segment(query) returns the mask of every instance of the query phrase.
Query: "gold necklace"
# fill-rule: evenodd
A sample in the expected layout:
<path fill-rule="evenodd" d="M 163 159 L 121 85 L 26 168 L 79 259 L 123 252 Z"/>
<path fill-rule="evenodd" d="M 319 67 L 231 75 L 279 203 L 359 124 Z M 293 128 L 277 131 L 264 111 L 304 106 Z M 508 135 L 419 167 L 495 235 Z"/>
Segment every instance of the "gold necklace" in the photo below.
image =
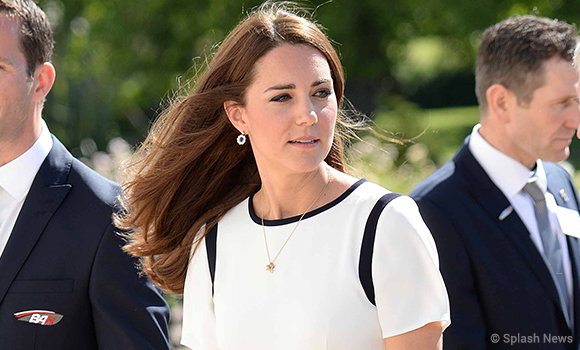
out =
<path fill-rule="evenodd" d="M 263 216 L 264 218 L 264 212 L 262 212 L 261 221 L 266 250 L 267 256 L 269 262 L 266 266 L 266 271 L 271 271 L 269 272 L 274 273 L 274 269 L 275 267 L 274 262 L 280 254 L 291 237 L 296 230 L 305 215 L 310 209 L 318 200 L 322 195 L 326 189 L 330 181 L 328 181 L 322 190 L 316 198 L 301 216 L 286 240 L 276 255 L 273 260 L 270 258 L 269 249 L 267 240 L 266 235 L 264 221 Z M 265 199 L 264 202 L 265 204 Z"/>

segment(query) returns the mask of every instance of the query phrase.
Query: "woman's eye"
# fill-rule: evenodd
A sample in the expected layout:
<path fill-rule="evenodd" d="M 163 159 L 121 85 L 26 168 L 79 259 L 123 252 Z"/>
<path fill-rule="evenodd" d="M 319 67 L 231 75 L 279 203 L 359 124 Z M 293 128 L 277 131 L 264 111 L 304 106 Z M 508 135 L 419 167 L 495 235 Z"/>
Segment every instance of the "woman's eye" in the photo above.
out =
<path fill-rule="evenodd" d="M 315 94 L 316 97 L 324 98 L 328 97 L 331 93 L 329 89 L 320 89 L 322 90 L 318 90 Z"/>
<path fill-rule="evenodd" d="M 276 96 L 271 99 L 272 102 L 284 102 L 290 99 L 290 95 L 286 94 L 281 94 Z"/>

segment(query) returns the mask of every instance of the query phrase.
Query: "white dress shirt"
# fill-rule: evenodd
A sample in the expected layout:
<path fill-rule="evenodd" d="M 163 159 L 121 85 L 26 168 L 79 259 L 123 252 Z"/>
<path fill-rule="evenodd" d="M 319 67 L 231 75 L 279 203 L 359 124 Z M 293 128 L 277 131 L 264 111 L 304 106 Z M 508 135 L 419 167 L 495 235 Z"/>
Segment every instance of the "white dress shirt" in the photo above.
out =
<path fill-rule="evenodd" d="M 542 255 L 544 255 L 544 250 L 535 215 L 532 197 L 522 191 L 528 180 L 532 176 L 533 172 L 521 163 L 497 150 L 482 137 L 478 131 L 481 125 L 477 124 L 473 129 L 469 143 L 469 149 L 492 181 L 506 197 L 528 230 L 532 240 Z M 535 174 L 538 178 L 537 183 L 544 192 L 547 206 L 552 227 L 557 236 L 562 252 L 564 273 L 566 278 L 567 290 L 571 304 L 573 310 L 573 282 L 570 258 L 566 238 L 560 227 L 556 213 L 557 204 L 552 194 L 547 191 L 547 183 L 546 174 L 541 160 L 537 160 Z"/>
<path fill-rule="evenodd" d="M 43 120 L 42 122 L 42 131 L 37 141 L 25 152 L 15 159 L 0 167 L 0 256 L 1 256 L 8 241 L 18 216 L 35 177 L 41 165 L 52 148 L 53 142 L 46 124 Z"/>

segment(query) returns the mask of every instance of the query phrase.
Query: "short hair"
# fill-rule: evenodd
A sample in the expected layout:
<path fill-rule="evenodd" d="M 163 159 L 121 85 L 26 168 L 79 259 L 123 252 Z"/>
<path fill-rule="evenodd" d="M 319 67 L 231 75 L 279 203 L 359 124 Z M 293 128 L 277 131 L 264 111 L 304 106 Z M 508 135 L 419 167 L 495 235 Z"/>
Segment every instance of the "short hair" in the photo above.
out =
<path fill-rule="evenodd" d="M 27 62 L 27 74 L 32 77 L 37 66 L 51 60 L 54 45 L 53 34 L 50 24 L 45 14 L 33 0 L 0 0 L 0 13 L 5 13 L 16 19 L 20 27 L 20 45 Z"/>
<path fill-rule="evenodd" d="M 525 16 L 511 17 L 486 29 L 482 36 L 478 51 L 476 67 L 476 94 L 481 109 L 483 113 L 487 112 L 487 107 L 486 93 L 489 87 L 495 84 L 503 85 L 515 94 L 519 105 L 527 105 L 531 102 L 534 91 L 545 84 L 545 78 L 542 64 L 556 55 L 567 61 L 572 61 L 575 47 L 578 41 L 578 31 L 576 27 L 560 20 L 527 15 Z"/>

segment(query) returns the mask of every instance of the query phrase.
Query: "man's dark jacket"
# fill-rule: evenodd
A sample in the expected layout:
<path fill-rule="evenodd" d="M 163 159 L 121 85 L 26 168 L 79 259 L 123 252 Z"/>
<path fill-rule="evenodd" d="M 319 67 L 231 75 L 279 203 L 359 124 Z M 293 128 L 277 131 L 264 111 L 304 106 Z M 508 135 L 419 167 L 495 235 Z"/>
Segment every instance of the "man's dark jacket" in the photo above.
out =
<path fill-rule="evenodd" d="M 74 158 L 55 137 L 53 147 L 37 173 L 0 260 L 0 348 L 24 350 L 33 349 L 83 349 L 168 349 L 167 329 L 168 307 L 161 295 L 151 283 L 139 276 L 135 266 L 135 260 L 121 250 L 123 243 L 111 221 L 115 200 L 119 190 L 117 185 L 105 179 Z M 49 311 L 63 316 L 57 324 L 54 316 L 39 323 L 43 316 L 32 316 L 36 311 Z"/>
<path fill-rule="evenodd" d="M 439 254 L 441 271 L 449 293 L 452 325 L 444 332 L 444 350 L 463 349 L 577 349 L 580 336 L 580 289 L 579 285 L 580 247 L 578 239 L 567 236 L 573 277 L 574 301 L 574 322 L 573 331 L 568 328 L 559 300 L 556 287 L 542 256 L 533 242 L 527 229 L 515 210 L 502 220 L 499 215 L 511 205 L 508 200 L 483 169 L 468 148 L 469 137 L 451 161 L 447 163 L 416 187 L 410 194 L 417 202 L 424 220 L 434 236 Z M 558 205 L 578 211 L 579 205 L 577 190 L 569 175 L 555 163 L 543 162 L 548 181 L 548 191 L 552 193 Z"/>

